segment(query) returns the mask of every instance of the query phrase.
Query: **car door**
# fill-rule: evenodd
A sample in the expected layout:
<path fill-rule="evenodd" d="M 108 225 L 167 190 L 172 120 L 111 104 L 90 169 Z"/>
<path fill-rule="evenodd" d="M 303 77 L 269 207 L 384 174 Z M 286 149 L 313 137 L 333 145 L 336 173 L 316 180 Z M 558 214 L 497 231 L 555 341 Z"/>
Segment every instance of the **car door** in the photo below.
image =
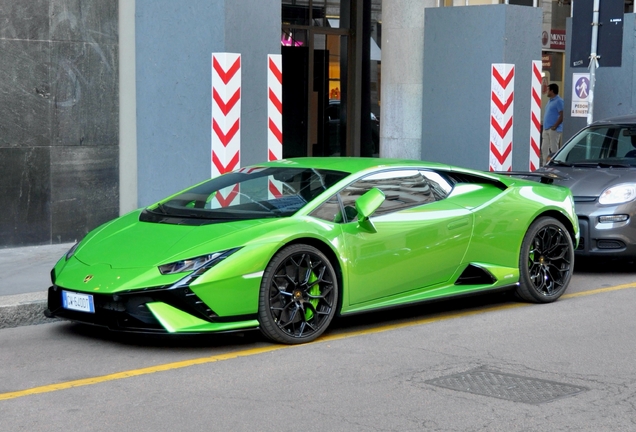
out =
<path fill-rule="evenodd" d="M 348 220 L 342 226 L 344 244 L 346 252 L 349 293 L 349 304 L 358 304 L 389 296 L 395 296 L 446 282 L 455 272 L 462 261 L 470 240 L 473 223 L 472 212 L 445 199 L 452 187 L 438 172 L 414 169 L 387 171 L 361 179 L 341 191 L 340 198 L 345 208 L 354 206 L 355 200 L 370 188 L 375 187 L 383 191 L 386 198 L 382 205 L 370 218 L 376 232 L 365 230 L 355 220 Z"/>

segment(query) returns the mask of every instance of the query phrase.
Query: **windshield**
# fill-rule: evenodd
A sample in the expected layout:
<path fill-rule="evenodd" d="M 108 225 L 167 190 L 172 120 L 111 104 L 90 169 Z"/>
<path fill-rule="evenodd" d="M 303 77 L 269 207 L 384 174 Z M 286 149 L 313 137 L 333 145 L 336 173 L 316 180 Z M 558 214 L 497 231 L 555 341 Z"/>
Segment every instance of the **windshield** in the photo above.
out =
<path fill-rule="evenodd" d="M 186 190 L 159 205 L 146 209 L 144 220 L 171 223 L 166 218 L 192 219 L 206 222 L 191 222 L 194 224 L 209 223 L 226 221 L 290 216 L 300 209 L 324 191 L 349 174 L 344 172 L 303 168 L 245 168 L 217 177 Z M 181 220 L 174 223 L 188 223 Z"/>
<path fill-rule="evenodd" d="M 549 163 L 549 165 L 555 165 L 609 167 L 636 166 L 636 125 L 604 125 L 587 128 L 575 135 Z"/>

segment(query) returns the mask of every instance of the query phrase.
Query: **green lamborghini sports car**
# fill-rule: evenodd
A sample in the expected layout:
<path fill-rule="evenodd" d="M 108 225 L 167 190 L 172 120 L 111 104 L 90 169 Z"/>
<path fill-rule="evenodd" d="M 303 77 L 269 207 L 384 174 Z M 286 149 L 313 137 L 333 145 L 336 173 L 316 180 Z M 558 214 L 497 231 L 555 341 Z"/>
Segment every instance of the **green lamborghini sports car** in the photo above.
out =
<path fill-rule="evenodd" d="M 579 230 L 570 189 L 541 182 L 427 162 L 370 158 L 300 158 L 258 164 L 207 180 L 150 206 L 124 215 L 93 230 L 62 257 L 51 272 L 53 286 L 49 287 L 47 315 L 122 331 L 170 333 L 209 333 L 260 329 L 267 338 L 280 343 L 295 344 L 314 340 L 326 330 L 335 315 L 345 315 L 413 304 L 430 300 L 497 290 L 512 290 L 524 301 L 542 303 L 555 301 L 565 292 L 571 278 Z"/>

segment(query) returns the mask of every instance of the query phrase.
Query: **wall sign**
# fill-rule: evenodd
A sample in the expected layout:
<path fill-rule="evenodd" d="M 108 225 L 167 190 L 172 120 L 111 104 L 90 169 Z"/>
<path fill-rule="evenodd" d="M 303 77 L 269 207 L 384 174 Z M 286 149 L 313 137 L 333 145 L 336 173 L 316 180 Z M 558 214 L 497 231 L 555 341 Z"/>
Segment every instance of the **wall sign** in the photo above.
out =
<path fill-rule="evenodd" d="M 571 117 L 587 117 L 588 113 L 589 105 L 590 73 L 573 73 L 572 86 Z"/>

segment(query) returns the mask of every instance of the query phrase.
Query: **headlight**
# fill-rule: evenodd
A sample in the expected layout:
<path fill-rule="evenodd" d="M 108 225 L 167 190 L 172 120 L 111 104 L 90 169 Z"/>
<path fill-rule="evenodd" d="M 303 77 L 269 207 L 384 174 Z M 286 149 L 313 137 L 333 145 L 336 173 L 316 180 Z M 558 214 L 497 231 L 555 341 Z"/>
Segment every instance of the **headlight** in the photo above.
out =
<path fill-rule="evenodd" d="M 628 202 L 634 200 L 636 197 L 636 183 L 625 183 L 623 184 L 615 185 L 603 191 L 599 198 L 599 204 L 620 204 Z"/>
<path fill-rule="evenodd" d="M 64 258 L 68 261 L 74 254 L 79 245 L 80 242 L 78 240 L 69 250 L 66 254 Z"/>
<path fill-rule="evenodd" d="M 193 258 L 186 259 L 158 266 L 158 268 L 161 274 L 164 275 L 194 271 L 201 269 L 207 270 L 217 263 L 236 251 L 239 249 L 237 248 L 215 253 L 208 254 Z"/>

